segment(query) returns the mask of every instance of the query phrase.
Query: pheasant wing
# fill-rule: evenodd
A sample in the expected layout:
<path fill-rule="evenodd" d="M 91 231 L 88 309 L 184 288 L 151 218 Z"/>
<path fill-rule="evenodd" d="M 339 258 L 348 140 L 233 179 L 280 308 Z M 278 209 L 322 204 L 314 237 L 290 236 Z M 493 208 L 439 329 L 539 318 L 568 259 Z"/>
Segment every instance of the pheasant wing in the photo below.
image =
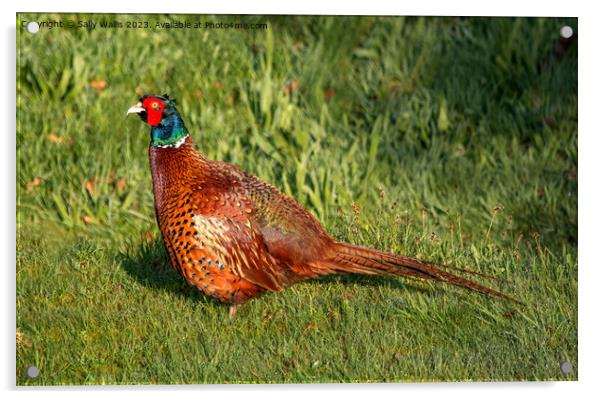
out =
<path fill-rule="evenodd" d="M 233 186 L 229 184 L 224 184 L 224 178 L 217 184 L 209 184 L 192 192 L 190 198 L 191 213 L 196 242 L 190 256 L 195 259 L 207 258 L 214 263 L 219 260 L 222 266 L 241 278 L 266 290 L 277 291 L 285 287 L 288 283 L 285 273 L 285 269 L 282 260 L 272 255 L 267 246 L 261 229 L 253 217 L 255 210 L 254 204 L 248 199 L 232 190 Z"/>
<path fill-rule="evenodd" d="M 265 245 L 261 234 L 249 219 L 235 216 L 196 214 L 193 219 L 198 236 L 198 244 L 192 251 L 192 256 L 196 258 L 200 256 L 208 257 L 210 261 L 220 263 L 238 276 L 267 290 L 277 291 L 285 287 L 285 280 L 277 260 L 271 256 Z"/>

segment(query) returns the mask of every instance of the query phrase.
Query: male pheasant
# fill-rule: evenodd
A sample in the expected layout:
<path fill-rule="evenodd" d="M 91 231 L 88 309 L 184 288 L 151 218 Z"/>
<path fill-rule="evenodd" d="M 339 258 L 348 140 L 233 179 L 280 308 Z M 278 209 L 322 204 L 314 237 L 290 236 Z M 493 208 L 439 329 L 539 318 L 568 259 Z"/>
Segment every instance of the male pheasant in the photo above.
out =
<path fill-rule="evenodd" d="M 274 187 L 230 164 L 209 160 L 196 150 L 173 100 L 166 95 L 145 95 L 126 114 L 136 113 L 151 126 L 149 152 L 154 195 L 156 216 L 171 265 L 189 283 L 211 297 L 230 305 L 230 317 L 234 316 L 239 305 L 265 292 L 280 291 L 296 282 L 325 275 L 351 273 L 379 275 L 397 275 L 449 283 L 494 296 L 512 300 L 509 296 L 443 270 L 431 263 L 360 246 L 335 241 L 312 215 L 297 202 Z"/>

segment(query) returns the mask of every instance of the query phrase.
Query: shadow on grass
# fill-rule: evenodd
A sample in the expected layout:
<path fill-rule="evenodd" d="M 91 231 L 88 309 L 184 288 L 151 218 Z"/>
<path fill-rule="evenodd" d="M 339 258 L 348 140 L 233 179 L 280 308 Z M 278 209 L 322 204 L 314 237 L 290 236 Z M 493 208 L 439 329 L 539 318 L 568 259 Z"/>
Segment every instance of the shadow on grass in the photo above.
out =
<path fill-rule="evenodd" d="M 432 290 L 415 285 L 413 285 L 411 280 L 407 280 L 402 277 L 388 276 L 360 275 L 356 274 L 350 274 L 346 275 L 330 275 L 324 276 L 318 279 L 310 280 L 303 282 L 305 284 L 316 284 L 320 285 L 323 284 L 327 285 L 335 282 L 339 282 L 346 285 L 357 285 L 367 287 L 379 287 L 384 286 L 396 289 L 411 291 L 424 292 L 422 293 L 432 292 Z"/>
<path fill-rule="evenodd" d="M 118 255 L 118 260 L 128 274 L 141 284 L 152 289 L 164 290 L 184 297 L 192 301 L 200 300 L 205 303 L 214 303 L 218 306 L 218 302 L 205 296 L 199 291 L 187 284 L 184 280 L 171 266 L 161 240 L 155 240 L 148 243 L 137 244 L 127 252 L 123 252 Z M 316 279 L 304 281 L 300 284 L 331 284 L 336 281 L 345 284 L 372 287 L 385 286 L 405 290 L 422 292 L 426 293 L 432 290 L 414 285 L 410 281 L 394 277 L 357 275 L 350 274 L 346 275 L 331 275 Z"/>
<path fill-rule="evenodd" d="M 143 286 L 153 289 L 163 290 L 167 292 L 174 293 L 193 301 L 199 300 L 206 303 L 219 303 L 205 296 L 199 291 L 188 285 L 182 277 L 174 270 L 170 264 L 161 240 L 154 240 L 150 242 L 138 243 L 132 242 L 126 253 L 122 252 L 117 255 L 117 259 L 127 273 Z"/>

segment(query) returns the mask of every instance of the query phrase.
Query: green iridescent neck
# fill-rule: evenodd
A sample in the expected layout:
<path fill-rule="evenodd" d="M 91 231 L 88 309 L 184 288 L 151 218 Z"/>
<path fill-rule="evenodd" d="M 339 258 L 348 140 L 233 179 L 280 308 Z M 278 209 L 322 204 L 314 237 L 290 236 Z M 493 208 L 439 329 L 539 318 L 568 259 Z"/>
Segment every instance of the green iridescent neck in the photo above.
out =
<path fill-rule="evenodd" d="M 151 142 L 152 146 L 161 148 L 162 147 L 178 147 L 182 144 L 189 133 L 177 111 L 174 111 L 163 118 L 161 122 L 158 125 L 151 128 Z"/>

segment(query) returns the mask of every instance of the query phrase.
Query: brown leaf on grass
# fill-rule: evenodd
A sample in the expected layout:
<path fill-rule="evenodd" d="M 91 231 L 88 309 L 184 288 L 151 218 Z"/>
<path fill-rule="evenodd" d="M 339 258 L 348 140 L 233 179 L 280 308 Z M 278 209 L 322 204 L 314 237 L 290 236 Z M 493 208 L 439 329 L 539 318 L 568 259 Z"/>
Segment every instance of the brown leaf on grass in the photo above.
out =
<path fill-rule="evenodd" d="M 127 184 L 126 180 L 124 178 L 120 178 L 113 181 L 113 184 L 117 191 L 121 193 L 125 188 Z"/>
<path fill-rule="evenodd" d="M 198 98 L 199 98 L 203 97 L 203 93 L 200 89 L 196 89 L 194 93 L 194 95 Z"/>
<path fill-rule="evenodd" d="M 513 317 L 516 313 L 516 311 L 514 310 L 510 311 L 508 311 L 504 312 L 503 316 L 505 319 L 509 319 Z"/>
<path fill-rule="evenodd" d="M 42 184 L 40 183 L 42 182 L 40 177 L 37 176 L 29 182 L 27 184 L 27 192 L 31 192 L 37 187 Z"/>
<path fill-rule="evenodd" d="M 336 95 L 336 93 L 335 89 L 331 88 L 328 88 L 323 91 L 323 95 L 326 100 L 329 100 Z"/>
<path fill-rule="evenodd" d="M 538 188 L 536 192 L 538 197 L 543 197 L 545 194 L 545 189 L 541 187 L 539 188 Z"/>
<path fill-rule="evenodd" d="M 544 124 L 550 128 L 553 129 L 555 129 L 558 125 L 554 117 L 544 117 L 543 120 Z"/>
<path fill-rule="evenodd" d="M 49 133 L 47 136 L 47 138 L 51 143 L 56 144 L 60 144 L 67 143 L 70 141 L 65 138 L 56 134 L 57 133 Z"/>
<path fill-rule="evenodd" d="M 147 231 L 145 231 L 144 234 L 144 239 L 148 242 L 150 243 L 151 242 L 154 240 L 153 234 L 151 232 Z"/>
<path fill-rule="evenodd" d="M 305 46 L 305 44 L 301 41 L 297 41 L 299 42 L 295 42 L 292 47 L 294 51 L 295 50 L 297 51 L 302 50 Z"/>
<path fill-rule="evenodd" d="M 223 87 L 223 85 L 221 81 L 217 80 L 213 83 L 213 87 L 217 90 L 221 90 Z"/>
<path fill-rule="evenodd" d="M 59 135 L 55 133 L 48 133 L 47 138 L 51 143 L 56 144 L 64 144 L 68 145 L 72 143 L 72 139 L 68 138 L 69 137 Z"/>
<path fill-rule="evenodd" d="M 54 133 L 51 133 L 47 135 L 48 140 L 53 143 L 57 144 L 62 143 L 62 138 Z"/>
<path fill-rule="evenodd" d="M 102 79 L 95 79 L 90 81 L 90 86 L 95 90 L 98 92 L 100 92 L 107 88 L 107 81 Z"/>
<path fill-rule="evenodd" d="M 396 94 L 400 92 L 402 87 L 402 85 L 400 81 L 396 80 L 390 80 L 387 84 L 387 88 L 390 94 Z"/>
<path fill-rule="evenodd" d="M 308 323 L 305 329 L 305 333 L 310 332 L 308 331 L 313 331 L 318 330 L 318 324 L 314 321 L 312 321 Z"/>
<path fill-rule="evenodd" d="M 94 223 L 94 218 L 92 216 L 85 214 L 84 214 L 81 219 L 84 224 L 88 225 Z"/>
<path fill-rule="evenodd" d="M 85 182 L 84 183 L 84 187 L 89 194 L 92 195 L 95 193 L 95 188 L 98 181 L 98 180 L 96 177 Z"/>
<path fill-rule="evenodd" d="M 290 96 L 290 95 L 298 89 L 299 85 L 297 80 L 295 79 L 293 79 L 290 83 L 290 84 L 283 88 L 282 91 L 284 93 Z"/>

